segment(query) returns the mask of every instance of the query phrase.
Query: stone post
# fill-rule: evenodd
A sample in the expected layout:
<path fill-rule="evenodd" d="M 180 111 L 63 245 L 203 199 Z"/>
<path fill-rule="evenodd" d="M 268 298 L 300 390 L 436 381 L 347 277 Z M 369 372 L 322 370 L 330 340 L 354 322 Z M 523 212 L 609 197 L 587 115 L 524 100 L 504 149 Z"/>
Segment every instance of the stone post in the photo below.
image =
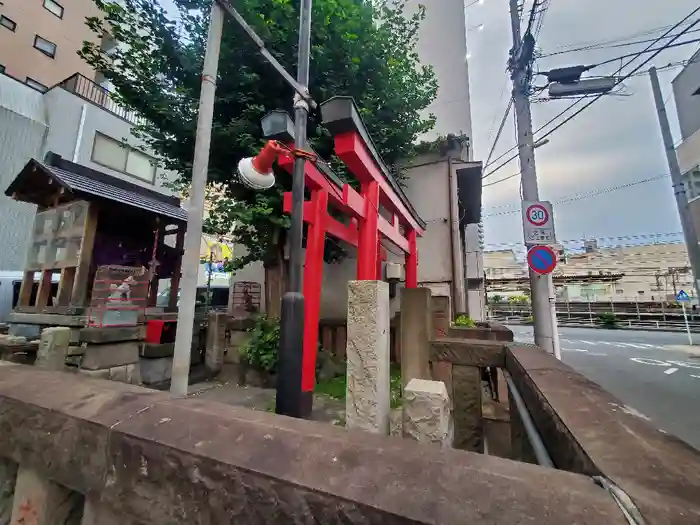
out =
<path fill-rule="evenodd" d="M 451 448 L 451 423 L 450 402 L 446 388 L 443 382 L 418 379 L 412 379 L 404 389 L 403 404 L 403 437 L 423 443 L 439 444 L 443 448 Z"/>
<path fill-rule="evenodd" d="M 454 448 L 475 452 L 483 453 L 482 387 L 481 382 L 481 372 L 478 367 L 454 365 L 452 366 L 454 425 Z"/>
<path fill-rule="evenodd" d="M 67 327 L 53 327 L 42 330 L 40 343 L 35 364 L 37 367 L 48 370 L 63 370 L 65 366 L 65 361 L 69 350 L 71 329 Z"/>
<path fill-rule="evenodd" d="M 208 320 L 206 344 L 204 361 L 207 371 L 213 374 L 218 374 L 222 369 L 226 347 L 226 336 L 225 338 L 227 314 L 220 312 L 210 312 Z"/>
<path fill-rule="evenodd" d="M 80 508 L 83 504 L 83 499 L 81 495 L 40 476 L 35 470 L 19 466 L 13 501 L 11 524 L 52 525 L 67 524 L 70 516 L 79 515 Z"/>
<path fill-rule="evenodd" d="M 346 427 L 360 429 L 385 435 L 389 435 L 390 407 L 390 347 L 389 343 L 390 325 L 390 304 L 388 283 L 380 281 L 349 281 L 348 287 L 347 344 L 346 348 L 347 368 Z"/>
<path fill-rule="evenodd" d="M 400 330 L 401 352 L 401 368 L 402 384 L 404 388 L 413 379 L 420 379 L 427 380 L 431 379 L 429 356 L 429 343 L 433 336 L 431 301 L 431 290 L 427 288 L 401 289 L 401 319 Z"/>

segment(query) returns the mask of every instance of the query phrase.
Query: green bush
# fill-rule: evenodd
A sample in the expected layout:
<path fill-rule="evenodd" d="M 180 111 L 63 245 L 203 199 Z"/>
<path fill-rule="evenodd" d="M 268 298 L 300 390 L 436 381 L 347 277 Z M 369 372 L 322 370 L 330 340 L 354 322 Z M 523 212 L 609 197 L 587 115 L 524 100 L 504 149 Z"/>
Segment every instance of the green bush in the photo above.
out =
<path fill-rule="evenodd" d="M 610 312 L 605 312 L 598 315 L 598 319 L 601 325 L 610 328 L 614 328 L 618 326 L 619 319 L 614 313 Z"/>
<path fill-rule="evenodd" d="M 523 322 L 524 322 L 524 324 L 530 325 L 534 324 L 534 317 L 532 316 L 528 316 L 530 317 L 526 317 Z"/>
<path fill-rule="evenodd" d="M 511 296 L 507 301 L 511 304 L 526 304 L 529 302 L 529 298 L 525 295 L 519 295 L 515 296 Z"/>
<path fill-rule="evenodd" d="M 248 365 L 257 370 L 269 373 L 276 372 L 278 360 L 278 350 L 280 335 L 280 324 L 278 319 L 261 315 L 256 318 L 253 326 L 248 331 L 250 334 L 250 338 L 241 351 L 241 359 Z"/>
<path fill-rule="evenodd" d="M 476 324 L 474 320 L 463 314 L 458 316 L 454 322 L 455 326 L 470 327 L 476 327 Z"/>
<path fill-rule="evenodd" d="M 497 294 L 492 296 L 489 302 L 494 303 L 500 303 L 504 302 L 504 297 L 501 295 L 500 295 Z"/>

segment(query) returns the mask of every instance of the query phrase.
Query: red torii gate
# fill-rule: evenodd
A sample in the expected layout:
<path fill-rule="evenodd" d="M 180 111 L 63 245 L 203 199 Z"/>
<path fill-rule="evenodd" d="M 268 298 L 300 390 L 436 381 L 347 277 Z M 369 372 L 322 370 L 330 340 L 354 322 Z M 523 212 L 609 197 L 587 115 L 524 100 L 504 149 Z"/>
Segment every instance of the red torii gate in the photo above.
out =
<path fill-rule="evenodd" d="M 308 226 L 303 287 L 305 302 L 304 340 L 302 372 L 302 392 L 311 393 L 314 389 L 320 313 L 324 247 L 327 234 L 358 248 L 357 255 L 357 280 L 381 280 L 381 263 L 387 256 L 381 245 L 382 238 L 391 242 L 405 253 L 405 287 L 417 288 L 417 268 L 418 264 L 417 237 L 423 234 L 426 227 L 378 155 L 351 97 L 335 97 L 321 104 L 323 123 L 333 136 L 335 152 L 361 184 L 359 193 L 348 184 L 343 184 L 325 164 L 306 162 L 305 183 L 310 193 L 310 200 L 305 201 L 303 217 Z M 286 129 L 267 132 L 267 138 L 276 138 L 288 146 L 293 146 L 289 126 L 285 124 Z M 294 161 L 292 154 L 281 154 L 278 159 L 280 166 L 291 175 Z M 349 224 L 344 224 L 329 214 L 329 205 L 350 217 Z M 284 194 L 284 211 L 290 214 L 292 201 L 290 192 Z M 386 219 L 380 212 L 381 207 L 392 219 Z"/>

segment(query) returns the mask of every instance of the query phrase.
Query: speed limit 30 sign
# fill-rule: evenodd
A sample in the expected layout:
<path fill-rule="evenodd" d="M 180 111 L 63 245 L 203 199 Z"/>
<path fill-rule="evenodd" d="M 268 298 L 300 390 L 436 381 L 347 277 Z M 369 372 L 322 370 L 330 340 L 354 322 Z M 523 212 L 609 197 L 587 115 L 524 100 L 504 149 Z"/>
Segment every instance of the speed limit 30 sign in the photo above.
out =
<path fill-rule="evenodd" d="M 556 244 L 551 201 L 524 201 L 522 211 L 523 215 L 524 235 L 526 245 L 547 244 Z"/>

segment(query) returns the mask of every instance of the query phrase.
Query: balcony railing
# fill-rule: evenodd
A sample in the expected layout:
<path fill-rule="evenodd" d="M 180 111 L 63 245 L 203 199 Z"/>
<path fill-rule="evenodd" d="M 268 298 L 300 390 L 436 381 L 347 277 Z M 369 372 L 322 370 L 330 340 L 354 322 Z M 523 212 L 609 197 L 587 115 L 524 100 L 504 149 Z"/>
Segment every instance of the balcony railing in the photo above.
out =
<path fill-rule="evenodd" d="M 132 124 L 138 124 L 141 118 L 136 112 L 127 109 L 118 104 L 114 99 L 114 95 L 102 86 L 80 74 L 76 74 L 59 83 L 58 86 L 71 93 Z"/>

